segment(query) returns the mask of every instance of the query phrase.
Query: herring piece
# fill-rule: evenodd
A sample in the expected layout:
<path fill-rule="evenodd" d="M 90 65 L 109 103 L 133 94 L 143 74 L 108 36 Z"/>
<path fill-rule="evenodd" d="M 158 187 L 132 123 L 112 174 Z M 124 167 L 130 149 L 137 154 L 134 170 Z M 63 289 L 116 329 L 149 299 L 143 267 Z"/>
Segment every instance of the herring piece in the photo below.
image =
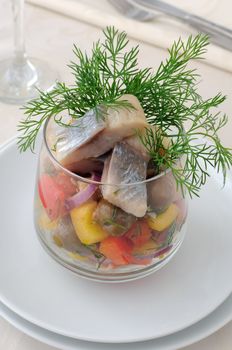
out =
<path fill-rule="evenodd" d="M 102 173 L 104 165 L 104 162 L 102 161 L 98 158 L 87 158 L 89 159 L 84 159 L 77 162 L 76 162 L 66 165 L 66 168 L 71 171 L 82 176 L 85 176 L 92 173 Z"/>
<path fill-rule="evenodd" d="M 143 156 L 145 160 L 149 161 L 151 157 L 150 156 L 146 148 L 143 144 L 139 136 L 138 135 L 134 135 L 129 137 L 128 137 L 124 139 L 125 143 L 126 143 L 136 150 Z M 142 136 L 145 132 L 145 128 L 143 132 L 142 130 Z"/>
<path fill-rule="evenodd" d="M 176 182 L 172 172 L 168 172 L 167 174 L 163 174 L 158 178 L 153 181 L 148 182 L 147 186 L 148 196 L 148 203 L 149 207 L 157 213 L 161 211 L 163 211 L 168 208 L 171 203 L 181 198 L 181 191 L 177 191 Z"/>
<path fill-rule="evenodd" d="M 125 142 L 142 154 L 147 161 L 149 161 L 151 158 L 149 154 L 147 149 L 142 142 L 139 135 L 135 134 L 137 135 L 133 135 L 124 139 Z M 154 137 L 159 131 L 159 130 L 158 126 L 150 125 L 145 127 L 147 128 L 140 130 L 140 134 L 142 138 L 143 137 L 146 135 L 146 131 L 150 131 L 149 130 L 154 133 Z M 165 149 L 169 148 L 171 143 L 171 139 L 165 136 L 162 139 L 163 145 Z"/>
<path fill-rule="evenodd" d="M 135 109 L 130 108 L 118 107 L 117 110 L 109 107 L 105 116 L 105 121 L 106 125 L 103 131 L 102 131 L 88 142 L 77 149 L 72 154 L 69 161 L 73 163 L 84 159 L 93 157 L 97 157 L 105 153 L 114 147 L 115 144 L 120 141 L 129 136 L 134 135 L 136 129 L 143 130 L 147 125 L 146 119 L 144 113 L 144 112 L 138 100 L 135 96 L 131 95 L 123 95 L 117 100 L 125 100 L 129 102 Z"/>
<path fill-rule="evenodd" d="M 104 162 L 111 152 L 108 152 L 96 158 L 91 158 L 83 159 L 79 161 L 75 161 L 66 165 L 66 168 L 71 171 L 82 176 L 85 176 L 89 174 L 96 173 L 102 173 L 104 166 Z"/>
<path fill-rule="evenodd" d="M 75 252 L 76 252 L 79 246 L 80 246 L 80 242 L 75 232 L 70 216 L 66 216 L 62 218 L 59 222 L 58 226 L 55 231 L 53 237 L 54 241 L 56 242 L 60 242 L 60 246 L 61 246 L 70 251 Z"/>
<path fill-rule="evenodd" d="M 116 236 L 120 236 L 127 232 L 132 225 L 136 220 L 136 218 L 132 215 L 127 213 L 121 209 L 115 206 L 103 199 L 102 198 L 99 202 L 97 207 L 93 215 L 93 220 L 95 221 L 102 226 L 103 229 L 111 235 Z"/>
<path fill-rule="evenodd" d="M 70 127 L 60 127 L 57 129 L 56 156 L 57 160 L 61 162 L 63 166 L 67 166 L 73 163 L 73 153 L 79 148 L 88 142 L 104 129 L 106 125 L 106 123 L 102 117 L 96 115 L 96 109 L 91 109 L 82 117 L 76 120 L 74 120 Z M 99 107 L 99 114 L 101 111 Z"/>
<path fill-rule="evenodd" d="M 127 185 L 129 184 L 144 181 L 146 178 L 147 161 L 134 149 L 124 142 L 120 142 L 115 145 L 112 155 L 106 160 L 102 177 L 102 183 L 106 184 L 102 186 L 102 193 L 104 199 L 120 208 L 126 212 L 137 217 L 143 217 L 147 210 L 147 192 L 145 183 L 134 185 Z"/>

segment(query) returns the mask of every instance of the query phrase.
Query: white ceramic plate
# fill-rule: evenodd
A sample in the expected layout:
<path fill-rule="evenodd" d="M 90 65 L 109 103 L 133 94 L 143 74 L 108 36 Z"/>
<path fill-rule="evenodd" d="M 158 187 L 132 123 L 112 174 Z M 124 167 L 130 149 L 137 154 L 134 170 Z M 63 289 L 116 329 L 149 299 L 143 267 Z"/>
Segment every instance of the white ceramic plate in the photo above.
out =
<path fill-rule="evenodd" d="M 63 336 L 49 331 L 35 325 L 25 320 L 13 312 L 0 302 L 0 315 L 17 328 L 28 335 L 47 344 L 60 348 L 63 350 L 142 350 L 171 350 L 184 347 L 192 344 L 212 334 L 227 323 L 232 320 L 232 295 L 226 299 L 226 301 L 207 317 L 195 324 L 183 330 L 172 335 L 167 336 L 148 341 L 128 344 L 108 344 L 87 342 Z"/>
<path fill-rule="evenodd" d="M 168 265 L 153 275 L 137 281 L 121 284 L 102 284 L 81 279 L 57 264 L 44 252 L 37 240 L 32 219 L 33 192 L 36 162 L 36 157 L 29 152 L 20 156 L 14 141 L 0 151 L 0 206 L 1 224 L 0 247 L 0 300 L 9 308 L 25 319 L 41 327 L 59 334 L 79 339 L 97 342 L 127 342 L 142 341 L 167 335 L 183 329 L 195 323 L 216 309 L 228 296 L 232 289 L 231 269 L 232 263 L 231 247 L 232 243 L 231 227 L 232 221 L 231 213 L 232 201 L 231 193 L 232 187 L 230 178 L 224 191 L 220 190 L 221 180 L 215 173 L 202 193 L 201 198 L 190 202 L 189 228 L 184 243 L 178 253 Z"/>

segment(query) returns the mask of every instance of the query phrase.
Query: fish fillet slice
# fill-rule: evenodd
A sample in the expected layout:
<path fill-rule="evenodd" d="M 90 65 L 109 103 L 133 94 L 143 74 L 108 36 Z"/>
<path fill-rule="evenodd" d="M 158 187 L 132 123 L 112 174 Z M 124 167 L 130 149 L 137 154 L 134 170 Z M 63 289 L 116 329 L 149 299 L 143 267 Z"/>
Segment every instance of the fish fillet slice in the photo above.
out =
<path fill-rule="evenodd" d="M 119 100 L 126 100 L 132 104 L 135 109 L 119 108 L 117 110 L 110 108 L 107 110 L 107 114 L 105 118 L 105 122 L 106 124 L 104 129 L 94 137 L 91 137 L 88 143 L 84 142 L 80 147 L 76 147 L 75 149 L 66 159 L 62 158 L 62 164 L 66 166 L 69 164 L 77 162 L 81 160 L 93 157 L 97 157 L 105 153 L 114 147 L 115 144 L 120 141 L 129 136 L 134 135 L 137 129 L 144 129 L 147 125 L 146 119 L 142 108 L 138 100 L 135 96 L 131 95 L 124 95 L 119 98 Z"/>
<path fill-rule="evenodd" d="M 59 127 L 57 130 L 56 156 L 58 161 L 59 161 L 64 165 L 69 164 L 72 158 L 72 154 L 79 148 L 85 144 L 105 128 L 106 124 L 105 120 L 99 115 L 97 116 L 95 109 L 91 109 L 81 118 L 76 120 L 72 123 L 70 127 Z"/>
<path fill-rule="evenodd" d="M 143 217 L 147 210 L 147 195 L 146 184 L 142 184 L 127 186 L 127 184 L 144 181 L 146 177 L 147 162 L 141 154 L 124 142 L 116 143 L 111 157 L 109 157 L 105 163 L 104 169 L 102 177 L 102 182 L 106 184 L 102 186 L 102 192 L 104 199 L 115 205 L 128 213 L 132 214 L 137 217 Z"/>

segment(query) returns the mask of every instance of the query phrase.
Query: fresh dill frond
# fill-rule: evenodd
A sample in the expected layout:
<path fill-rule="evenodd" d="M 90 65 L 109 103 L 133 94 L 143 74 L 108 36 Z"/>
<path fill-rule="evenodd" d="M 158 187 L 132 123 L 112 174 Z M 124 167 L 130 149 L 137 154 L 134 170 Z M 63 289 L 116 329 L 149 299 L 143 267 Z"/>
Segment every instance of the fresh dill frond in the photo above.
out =
<path fill-rule="evenodd" d="M 169 169 L 171 170 L 178 186 L 184 194 L 187 190 L 190 195 L 198 195 L 200 188 L 206 181 L 209 175 L 208 167 L 212 166 L 223 173 L 225 178 L 226 172 L 232 165 L 232 154 L 230 149 L 223 146 L 217 132 L 227 124 L 228 117 L 218 112 L 212 114 L 211 109 L 217 108 L 226 98 L 220 93 L 213 97 L 205 100 L 201 97 L 197 90 L 199 75 L 195 69 L 189 69 L 188 64 L 191 60 L 201 59 L 206 50 L 210 40 L 207 35 L 199 34 L 192 36 L 185 42 L 180 39 L 174 43 L 168 51 L 169 55 L 167 59 L 161 63 L 155 72 L 150 68 L 139 68 L 138 63 L 139 46 L 128 48 L 129 41 L 125 32 L 120 32 L 113 27 L 108 27 L 103 31 L 104 39 L 95 43 L 89 55 L 74 45 L 75 60 L 71 62 L 69 66 L 74 77 L 74 85 L 68 86 L 64 83 L 58 83 L 52 92 L 41 92 L 39 97 L 27 103 L 24 107 L 26 118 L 20 122 L 18 128 L 21 134 L 18 140 L 19 151 L 34 150 L 37 135 L 46 119 L 53 118 L 56 123 L 62 126 L 70 127 L 67 116 L 72 120 L 81 117 L 90 109 L 95 108 L 98 116 L 104 118 L 107 113 L 107 109 L 133 108 L 128 101 L 119 99 L 123 94 L 131 94 L 137 97 L 140 102 L 150 126 L 140 138 L 150 155 L 156 167 L 161 171 Z M 103 106 L 104 113 L 98 113 L 99 106 Z M 63 113 L 66 118 L 61 117 Z"/>
<path fill-rule="evenodd" d="M 23 108 L 27 118 L 19 123 L 18 130 L 23 133 L 18 140 L 18 146 L 20 151 L 25 151 L 29 148 L 33 151 L 35 148 L 35 143 L 38 133 L 46 119 L 53 118 L 56 123 L 63 126 L 66 124 L 60 116 L 60 112 L 65 112 L 71 118 L 80 118 L 90 109 L 95 108 L 100 105 L 114 109 L 123 108 L 133 108 L 131 104 L 127 101 L 117 99 L 124 93 L 126 81 L 139 72 L 139 68 L 136 68 L 139 50 L 138 46 L 126 52 L 123 51 L 129 42 L 125 33 L 120 33 L 113 27 L 107 27 L 104 32 L 105 39 L 101 44 L 99 41 L 93 45 L 90 57 L 74 45 L 73 51 L 77 62 L 71 62 L 70 67 L 75 79 L 75 84 L 69 87 L 64 83 L 57 83 L 56 87 L 50 92 L 41 92 L 38 98 L 28 102 Z"/>

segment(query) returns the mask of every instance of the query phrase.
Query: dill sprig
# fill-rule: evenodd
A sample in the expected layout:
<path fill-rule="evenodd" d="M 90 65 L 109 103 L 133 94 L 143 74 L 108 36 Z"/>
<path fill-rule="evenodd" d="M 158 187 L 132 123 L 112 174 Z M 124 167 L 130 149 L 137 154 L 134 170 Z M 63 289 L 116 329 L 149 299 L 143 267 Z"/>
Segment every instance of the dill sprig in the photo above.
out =
<path fill-rule="evenodd" d="M 95 108 L 97 113 L 99 106 L 115 108 L 133 108 L 127 101 L 117 99 L 124 94 L 131 94 L 136 96 L 143 107 L 149 126 L 144 135 L 140 135 L 141 141 L 147 149 L 156 166 L 160 171 L 170 168 L 177 183 L 183 192 L 187 192 L 191 195 L 197 195 L 209 176 L 208 167 L 212 166 L 223 173 L 225 178 L 227 169 L 231 168 L 232 162 L 231 149 L 224 147 L 218 136 L 218 131 L 226 125 L 228 118 L 219 112 L 213 112 L 226 98 L 220 93 L 213 97 L 205 100 L 200 96 L 197 90 L 199 76 L 195 69 L 190 69 L 186 66 L 193 59 L 201 59 L 206 50 L 209 43 L 208 36 L 201 34 L 190 36 L 186 43 L 180 39 L 171 46 L 168 57 L 158 68 L 155 72 L 150 68 L 141 69 L 138 65 L 139 46 L 128 48 L 129 41 L 125 32 L 120 33 L 113 27 L 108 27 L 103 31 L 104 39 L 94 44 L 90 55 L 81 51 L 78 47 L 74 46 L 75 61 L 71 62 L 69 66 L 74 77 L 74 85 L 68 86 L 64 83 L 58 83 L 54 90 L 50 92 L 40 92 L 39 98 L 28 102 L 24 109 L 26 117 L 19 125 L 19 129 L 22 133 L 18 141 L 18 146 L 21 151 L 28 149 L 34 150 L 37 135 L 45 120 L 52 117 L 56 123 L 68 127 L 67 114 L 71 119 L 82 117 L 90 108 Z M 66 118 L 62 118 L 64 113 Z"/>

